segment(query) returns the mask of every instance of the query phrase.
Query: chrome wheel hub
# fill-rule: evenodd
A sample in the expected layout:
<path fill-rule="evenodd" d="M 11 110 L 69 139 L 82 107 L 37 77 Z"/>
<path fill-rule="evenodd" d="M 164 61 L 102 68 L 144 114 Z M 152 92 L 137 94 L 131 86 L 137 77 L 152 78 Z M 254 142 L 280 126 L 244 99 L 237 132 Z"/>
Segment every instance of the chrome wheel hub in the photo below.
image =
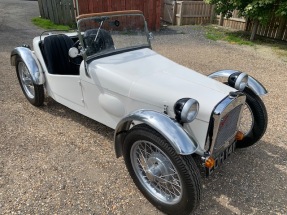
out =
<path fill-rule="evenodd" d="M 140 182 L 143 186 L 153 197 L 166 204 L 175 204 L 179 202 L 182 196 L 182 182 L 180 177 L 176 169 L 169 158 L 162 150 L 152 143 L 147 141 L 138 141 L 133 144 L 130 153 L 130 155 L 133 168 Z"/>
<path fill-rule="evenodd" d="M 35 91 L 32 78 L 29 72 L 27 67 L 26 66 L 23 62 L 19 62 L 18 66 L 19 78 L 20 78 L 21 84 L 27 96 L 32 99 L 35 97 Z"/>
<path fill-rule="evenodd" d="M 159 153 L 154 153 L 148 158 L 147 162 L 147 166 L 146 173 L 147 177 L 151 182 L 155 182 L 159 181 L 163 182 L 163 181 L 166 175 L 168 179 L 168 177 L 171 173 L 172 175 L 170 163 L 168 162 L 164 156 Z"/>

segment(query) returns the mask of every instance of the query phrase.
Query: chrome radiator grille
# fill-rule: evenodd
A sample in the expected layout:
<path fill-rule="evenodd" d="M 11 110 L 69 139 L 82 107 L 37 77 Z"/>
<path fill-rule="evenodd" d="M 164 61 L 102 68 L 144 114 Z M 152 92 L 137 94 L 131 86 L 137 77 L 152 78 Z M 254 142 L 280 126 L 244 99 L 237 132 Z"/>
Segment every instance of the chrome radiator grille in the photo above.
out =
<path fill-rule="evenodd" d="M 232 110 L 220 120 L 219 128 L 214 148 L 215 151 L 219 150 L 226 142 L 227 140 L 229 143 L 229 140 L 233 139 L 235 135 L 237 130 L 237 126 L 239 118 L 242 105 L 240 105 L 238 106 Z"/>
<path fill-rule="evenodd" d="M 233 95 L 228 96 L 219 103 L 215 108 L 211 116 L 207 139 L 206 143 L 205 148 L 210 155 L 215 154 L 215 155 L 219 153 L 227 147 L 233 141 L 234 141 L 240 115 L 242 110 L 245 103 L 246 97 L 243 93 L 237 91 L 231 94 Z"/>

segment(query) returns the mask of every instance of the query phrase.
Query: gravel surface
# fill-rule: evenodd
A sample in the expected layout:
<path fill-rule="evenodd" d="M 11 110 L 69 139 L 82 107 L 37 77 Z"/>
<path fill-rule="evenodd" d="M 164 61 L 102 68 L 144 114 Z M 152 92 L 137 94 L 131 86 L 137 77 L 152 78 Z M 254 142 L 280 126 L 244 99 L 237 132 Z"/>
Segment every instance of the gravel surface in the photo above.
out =
<path fill-rule="evenodd" d="M 27 102 L 21 90 L 16 77 L 15 68 L 10 66 L 10 52 L 14 47 L 23 43 L 31 44 L 32 38 L 42 31 L 30 23 L 31 17 L 39 16 L 37 1 L 0 0 L 0 103 L 0 214 L 161 214 L 142 195 L 133 184 L 124 165 L 123 159 L 115 159 L 113 147 L 113 130 L 64 107 L 49 98 L 41 108 L 34 107 Z M 265 85 L 270 93 L 264 99 L 269 115 L 269 126 L 266 134 L 256 145 L 247 149 L 237 150 L 217 172 L 210 178 L 203 178 L 203 200 L 195 214 L 287 214 L 286 198 L 287 194 L 287 146 L 286 142 L 287 106 L 286 86 L 287 80 L 286 72 L 287 68 L 286 59 L 279 58 L 271 50 L 260 47 L 248 47 L 228 44 L 223 42 L 216 42 L 205 39 L 203 29 L 199 27 L 173 27 L 156 34 L 153 43 L 154 50 L 167 57 L 177 62 L 204 74 L 208 74 L 216 70 L 229 68 L 245 71 L 259 80 Z"/>

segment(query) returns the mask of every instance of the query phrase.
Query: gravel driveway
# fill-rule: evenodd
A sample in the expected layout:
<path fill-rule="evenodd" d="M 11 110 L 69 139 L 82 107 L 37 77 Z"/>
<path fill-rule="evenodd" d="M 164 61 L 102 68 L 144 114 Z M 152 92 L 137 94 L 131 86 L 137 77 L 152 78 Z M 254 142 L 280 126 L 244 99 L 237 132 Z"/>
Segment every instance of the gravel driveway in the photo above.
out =
<path fill-rule="evenodd" d="M 31 18 L 39 15 L 37 1 L 0 0 L 0 122 L 0 214 L 152 214 L 161 214 L 141 194 L 134 185 L 127 172 L 122 159 L 116 159 L 112 146 L 113 140 L 113 130 L 103 125 L 78 114 L 49 99 L 42 108 L 35 108 L 27 102 L 16 79 L 15 69 L 10 66 L 10 52 L 14 47 L 23 43 L 31 44 L 31 39 L 42 31 L 30 23 Z M 287 214 L 286 198 L 287 194 L 287 134 L 286 130 L 287 118 L 287 75 L 287 62 L 273 54 L 270 50 L 264 51 L 260 48 L 243 47 L 222 42 L 216 42 L 205 39 L 203 30 L 199 27 L 176 27 L 167 29 L 156 35 L 153 45 L 155 51 L 179 63 L 205 74 L 208 74 L 216 70 L 230 68 L 245 71 L 262 82 L 270 92 L 264 99 L 269 113 L 269 126 L 267 132 L 261 141 L 256 145 L 247 149 L 237 150 L 217 172 L 211 177 L 203 180 L 204 192 L 201 204 L 195 214 Z"/>

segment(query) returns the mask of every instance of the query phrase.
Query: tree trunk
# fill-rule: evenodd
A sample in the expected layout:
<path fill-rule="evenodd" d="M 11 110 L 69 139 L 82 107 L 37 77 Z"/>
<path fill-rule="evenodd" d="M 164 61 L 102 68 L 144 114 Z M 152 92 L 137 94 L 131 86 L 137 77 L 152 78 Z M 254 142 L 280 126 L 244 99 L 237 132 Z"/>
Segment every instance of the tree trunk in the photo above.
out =
<path fill-rule="evenodd" d="M 222 13 L 220 13 L 220 17 L 219 24 L 221 26 L 223 26 L 224 18 L 224 14 Z"/>
<path fill-rule="evenodd" d="M 252 41 L 256 38 L 255 37 L 259 24 L 259 20 L 255 19 L 257 20 L 254 20 L 251 34 L 250 39 L 250 41 Z"/>
<path fill-rule="evenodd" d="M 248 31 L 248 30 L 250 23 L 250 18 L 247 18 L 246 21 L 244 31 Z"/>
<path fill-rule="evenodd" d="M 278 28 L 276 35 L 276 39 L 282 39 L 283 37 L 284 32 L 287 22 L 287 20 L 283 18 L 281 18 Z"/>

